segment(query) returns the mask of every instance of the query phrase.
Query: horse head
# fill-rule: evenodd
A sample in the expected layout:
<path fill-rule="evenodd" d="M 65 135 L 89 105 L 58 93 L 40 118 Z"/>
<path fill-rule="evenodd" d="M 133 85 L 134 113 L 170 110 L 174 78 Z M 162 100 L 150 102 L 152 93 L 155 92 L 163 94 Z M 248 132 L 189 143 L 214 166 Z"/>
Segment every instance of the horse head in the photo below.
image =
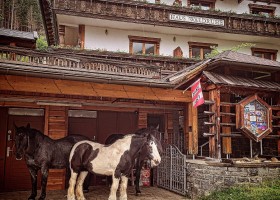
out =
<path fill-rule="evenodd" d="M 155 136 L 156 134 L 157 136 L 158 129 L 150 128 L 148 128 L 146 133 L 145 131 L 145 137 L 147 137 L 147 140 L 141 150 L 141 154 L 146 156 L 150 161 L 151 167 L 154 167 L 160 164 L 161 160 L 161 156 L 160 155 L 162 152 L 162 146 L 160 142 Z"/>
<path fill-rule="evenodd" d="M 28 134 L 30 129 L 30 125 L 29 122 L 25 128 L 24 126 L 18 127 L 14 124 L 15 128 L 15 141 L 16 153 L 15 153 L 17 161 L 22 159 L 22 156 L 27 148 L 28 148 L 29 138 L 29 134 Z"/>

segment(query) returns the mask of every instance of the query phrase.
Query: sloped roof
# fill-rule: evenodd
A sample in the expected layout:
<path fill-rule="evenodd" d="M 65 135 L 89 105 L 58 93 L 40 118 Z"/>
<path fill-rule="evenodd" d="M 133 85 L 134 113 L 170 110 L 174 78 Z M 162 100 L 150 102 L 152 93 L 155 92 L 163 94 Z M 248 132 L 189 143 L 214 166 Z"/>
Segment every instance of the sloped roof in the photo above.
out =
<path fill-rule="evenodd" d="M 280 62 L 272 60 L 262 58 L 246 54 L 232 51 L 228 50 L 221 53 L 215 57 L 213 58 L 216 60 L 218 59 L 232 61 L 242 63 L 252 64 L 259 65 L 268 66 L 279 67 L 280 69 Z"/>
<path fill-rule="evenodd" d="M 166 77 L 167 80 L 177 85 L 176 87 L 185 83 L 191 79 L 193 77 L 201 73 L 202 71 L 207 70 L 208 67 L 212 66 L 218 62 L 230 62 L 243 64 L 261 67 L 266 68 L 273 68 L 279 70 L 280 70 L 280 62 L 266 59 L 242 53 L 236 52 L 234 52 L 229 50 L 223 52 L 211 59 L 207 59 L 193 65 L 185 69 Z"/>
<path fill-rule="evenodd" d="M 0 36 L 12 37 L 17 38 L 28 40 L 36 40 L 38 37 L 38 35 L 36 31 L 32 32 L 28 32 L 15 30 L 10 29 L 0 28 Z"/>
<path fill-rule="evenodd" d="M 203 75 L 205 75 L 212 83 L 217 84 L 226 85 L 236 87 L 243 87 L 248 88 L 263 89 L 273 91 L 280 91 L 280 84 L 275 82 L 258 80 L 243 78 L 234 76 L 226 75 L 219 74 L 207 71 L 203 71 Z"/>

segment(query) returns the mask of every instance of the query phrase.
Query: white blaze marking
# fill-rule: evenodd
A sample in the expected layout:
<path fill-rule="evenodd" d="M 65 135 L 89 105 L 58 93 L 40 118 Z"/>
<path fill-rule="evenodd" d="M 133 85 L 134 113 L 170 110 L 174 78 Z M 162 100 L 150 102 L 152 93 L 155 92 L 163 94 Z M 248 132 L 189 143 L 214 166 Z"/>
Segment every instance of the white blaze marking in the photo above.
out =
<path fill-rule="evenodd" d="M 161 157 L 159 153 L 156 145 L 155 142 L 152 141 L 151 144 L 152 148 L 152 152 L 153 160 L 152 158 L 151 163 L 152 167 L 154 167 L 158 165 L 161 161 Z M 157 162 L 159 163 L 156 163 Z"/>

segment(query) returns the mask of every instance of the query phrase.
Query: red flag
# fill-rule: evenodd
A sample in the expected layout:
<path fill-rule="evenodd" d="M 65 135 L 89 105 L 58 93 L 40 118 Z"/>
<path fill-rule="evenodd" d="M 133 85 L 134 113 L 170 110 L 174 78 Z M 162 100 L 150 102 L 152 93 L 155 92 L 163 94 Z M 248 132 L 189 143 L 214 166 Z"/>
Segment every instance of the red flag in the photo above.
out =
<path fill-rule="evenodd" d="M 191 87 L 192 99 L 193 103 L 193 107 L 195 107 L 195 108 L 204 103 L 204 100 L 201 86 L 200 81 L 200 79 L 198 79 Z"/>

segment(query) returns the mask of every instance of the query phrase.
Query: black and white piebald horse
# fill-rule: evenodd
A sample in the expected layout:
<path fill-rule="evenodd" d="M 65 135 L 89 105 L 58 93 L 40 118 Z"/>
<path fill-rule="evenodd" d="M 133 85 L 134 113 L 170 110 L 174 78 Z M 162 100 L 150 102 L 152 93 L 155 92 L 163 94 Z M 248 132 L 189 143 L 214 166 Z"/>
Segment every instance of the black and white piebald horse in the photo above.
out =
<path fill-rule="evenodd" d="M 150 168 L 151 161 L 150 161 L 147 153 L 145 148 L 143 148 L 138 154 L 138 155 L 136 158 L 135 164 L 134 168 L 136 169 L 135 174 L 135 193 L 137 197 L 141 192 L 140 187 L 140 177 L 142 168 L 145 163 L 147 163 Z M 158 131 L 159 127 L 159 126 L 156 128 L 151 127 L 149 128 L 143 128 L 138 130 L 135 134 L 145 136 L 145 134 L 150 133 L 154 136 L 157 137 L 159 137 L 160 132 Z M 105 145 L 108 145 L 113 143 L 119 139 L 123 138 L 126 135 L 122 134 L 111 134 L 105 141 Z M 156 140 L 157 143 L 156 143 L 159 153 L 161 154 L 163 150 L 161 144 L 159 140 Z M 110 185 L 112 184 L 112 180 L 110 179 L 108 179 L 108 181 Z"/>
<path fill-rule="evenodd" d="M 49 169 L 52 168 L 56 169 L 67 168 L 69 165 L 69 157 L 71 149 L 74 144 L 82 140 L 88 140 L 88 138 L 84 136 L 78 135 L 71 135 L 58 140 L 54 140 L 45 135 L 38 130 L 30 128 L 30 123 L 25 127 L 17 127 L 15 124 L 15 139 L 16 155 L 16 159 L 20 160 L 24 157 L 29 171 L 31 176 L 32 186 L 32 192 L 28 200 L 34 200 L 37 195 L 37 176 L 38 170 L 41 170 L 42 175 L 41 186 L 41 195 L 39 200 L 45 199 L 46 195 L 46 187 L 48 176 Z"/>
<path fill-rule="evenodd" d="M 128 177 L 134 165 L 136 157 L 137 157 L 140 151 L 147 151 L 147 156 L 151 161 L 151 166 L 157 166 L 162 161 L 156 144 L 158 143 L 157 139 L 152 134 L 147 132 L 148 133 L 144 135 L 129 134 L 109 145 L 105 145 L 90 141 L 82 141 L 75 144 L 71 151 L 69 161 L 70 163 L 71 177 L 69 181 L 69 185 L 67 197 L 68 200 L 75 200 L 75 195 L 74 190 L 76 184 L 76 196 L 78 200 L 85 200 L 82 187 L 85 178 L 88 172 L 104 175 L 111 176 L 113 181 L 109 197 L 109 200 L 116 200 L 116 192 L 119 186 L 119 182 L 121 179 L 120 190 L 120 200 L 127 200 L 127 196 L 126 189 L 127 189 Z"/>

